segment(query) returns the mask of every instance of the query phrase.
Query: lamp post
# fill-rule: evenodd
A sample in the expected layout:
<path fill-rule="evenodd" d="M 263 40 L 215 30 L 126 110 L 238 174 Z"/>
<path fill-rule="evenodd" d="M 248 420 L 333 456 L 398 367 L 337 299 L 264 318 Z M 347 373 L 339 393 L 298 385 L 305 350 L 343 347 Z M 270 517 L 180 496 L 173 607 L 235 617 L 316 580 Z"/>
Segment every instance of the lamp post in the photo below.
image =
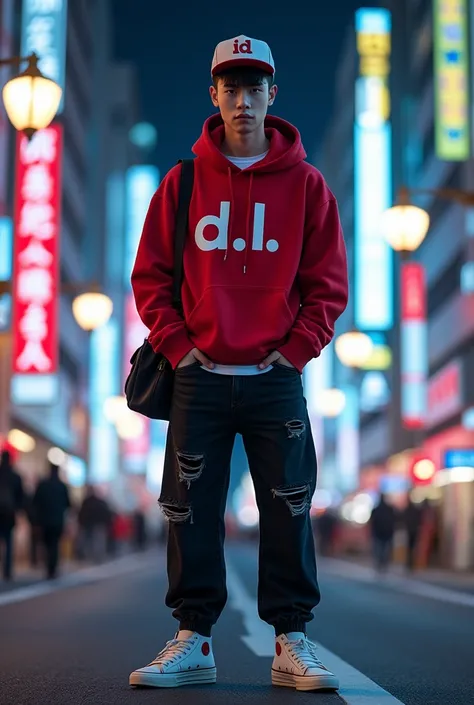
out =
<path fill-rule="evenodd" d="M 422 431 L 426 412 L 426 387 L 428 371 L 426 305 L 426 287 L 424 266 L 417 262 L 409 262 L 410 254 L 416 251 L 426 237 L 430 223 L 429 214 L 423 209 L 410 204 L 410 195 L 414 193 L 435 195 L 453 200 L 457 198 L 463 200 L 467 194 L 450 189 L 410 189 L 403 187 L 399 190 L 398 203 L 384 212 L 381 219 L 381 233 L 393 249 L 400 254 L 401 261 L 400 282 L 401 297 L 400 316 L 400 362 L 401 420 L 404 427 L 413 432 Z M 421 443 L 421 437 L 413 433 L 413 441 L 415 446 Z"/>
<path fill-rule="evenodd" d="M 24 72 L 9 80 L 5 85 L 2 92 L 5 109 L 9 119 L 17 131 L 23 131 L 30 140 L 36 131 L 47 127 L 55 117 L 61 101 L 62 89 L 55 81 L 44 76 L 38 67 L 39 56 L 33 53 L 26 57 L 12 57 L 0 60 L 0 65 L 18 65 L 27 61 L 28 65 Z"/>
<path fill-rule="evenodd" d="M 416 251 L 425 238 L 429 228 L 430 221 L 428 213 L 424 209 L 411 205 L 411 195 L 429 195 L 446 200 L 455 202 L 464 206 L 474 206 L 474 192 L 448 188 L 431 189 L 409 188 L 404 186 L 399 189 L 397 204 L 383 212 L 381 222 L 381 233 L 395 251 L 399 252 L 405 259 L 409 253 Z"/>

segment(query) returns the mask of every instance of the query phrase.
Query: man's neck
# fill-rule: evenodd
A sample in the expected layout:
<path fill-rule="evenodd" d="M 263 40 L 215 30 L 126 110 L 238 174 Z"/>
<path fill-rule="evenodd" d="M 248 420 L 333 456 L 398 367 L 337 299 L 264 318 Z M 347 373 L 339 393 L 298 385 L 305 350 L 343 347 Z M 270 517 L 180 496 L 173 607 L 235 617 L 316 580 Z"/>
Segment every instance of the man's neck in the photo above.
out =
<path fill-rule="evenodd" d="M 241 135 L 234 133 L 226 133 L 222 145 L 221 149 L 224 155 L 234 157 L 249 157 L 258 156 L 268 151 L 270 144 L 263 129 L 260 133 L 255 133 L 247 135 Z"/>

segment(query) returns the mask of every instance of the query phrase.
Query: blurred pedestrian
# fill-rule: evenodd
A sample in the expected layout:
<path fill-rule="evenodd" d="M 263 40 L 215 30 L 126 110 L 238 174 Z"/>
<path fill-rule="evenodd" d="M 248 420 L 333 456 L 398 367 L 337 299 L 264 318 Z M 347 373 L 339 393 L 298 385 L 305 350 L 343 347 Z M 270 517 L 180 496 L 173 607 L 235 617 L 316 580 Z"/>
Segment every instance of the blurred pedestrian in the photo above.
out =
<path fill-rule="evenodd" d="M 388 503 L 384 494 L 381 494 L 378 504 L 373 508 L 370 519 L 370 525 L 372 537 L 375 565 L 378 571 L 382 572 L 388 569 L 392 556 L 394 536 L 397 518 L 395 508 Z"/>
<path fill-rule="evenodd" d="M 34 498 L 34 493 L 25 493 L 24 504 L 25 513 L 29 524 L 29 550 L 28 550 L 30 566 L 35 569 L 38 565 L 39 559 L 39 551 L 42 540 L 42 534 L 41 527 L 38 526 L 36 515 L 36 511 L 33 504 Z"/>
<path fill-rule="evenodd" d="M 419 503 L 415 503 L 410 496 L 408 502 L 402 513 L 402 525 L 405 531 L 406 539 L 406 568 L 409 572 L 413 571 L 415 567 L 416 555 L 422 522 L 423 513 L 422 508 Z"/>
<path fill-rule="evenodd" d="M 292 688 L 338 689 L 338 680 L 316 658 L 314 645 L 307 639 L 306 626 L 320 600 L 310 509 L 316 482 L 316 457 L 301 376 L 304 368 L 333 339 L 335 322 L 347 305 L 347 266 L 345 248 L 336 200 L 319 171 L 307 162 L 299 131 L 289 123 L 266 113 L 277 97 L 272 54 L 267 43 L 240 35 L 217 45 L 212 64 L 211 102 L 220 113 L 208 118 L 195 147 L 194 191 L 187 216 L 181 308 L 173 295 L 174 247 L 182 165 L 176 166 L 164 178 L 148 209 L 132 275 L 132 285 L 139 314 L 150 331 L 148 340 L 155 351 L 163 355 L 175 371 L 172 407 L 160 500 L 160 505 L 169 522 L 167 604 L 180 624 L 177 639 L 170 641 L 153 665 L 131 673 L 130 684 L 164 687 L 216 681 L 211 632 L 226 603 L 224 540 L 224 517 L 233 444 L 238 433 L 243 437 L 260 513 L 259 590 L 259 616 L 275 629 L 275 656 L 271 674 L 272 682 Z"/>
<path fill-rule="evenodd" d="M 11 580 L 13 571 L 14 551 L 13 545 L 14 535 L 14 529 L 16 522 L 16 515 L 23 508 L 24 498 L 23 484 L 20 476 L 13 468 L 10 452 L 5 449 L 1 452 L 0 459 L 0 549 L 3 553 L 3 577 L 6 581 Z"/>
<path fill-rule="evenodd" d="M 40 481 L 37 487 L 33 500 L 33 508 L 36 525 L 40 528 L 45 555 L 46 573 L 48 579 L 53 579 L 57 577 L 58 568 L 60 557 L 60 544 L 64 529 L 66 512 L 70 509 L 71 504 L 67 485 L 61 480 L 59 475 L 60 469 L 58 465 L 50 462 L 49 469 L 49 477 Z"/>
<path fill-rule="evenodd" d="M 78 514 L 78 520 L 81 536 L 81 542 L 83 553 L 86 559 L 97 563 L 102 561 L 106 557 L 108 542 L 108 538 L 111 525 L 112 515 L 107 503 L 104 499 L 98 496 L 93 486 L 89 484 L 86 488 L 86 493 Z"/>
<path fill-rule="evenodd" d="M 321 515 L 317 517 L 316 524 L 316 528 L 319 539 L 319 547 L 321 555 L 326 557 L 333 555 L 334 551 L 335 536 L 337 527 L 338 520 L 334 512 L 329 509 L 324 511 Z"/>
<path fill-rule="evenodd" d="M 147 533 L 146 520 L 144 512 L 140 509 L 136 509 L 133 515 L 133 539 L 134 545 L 137 550 L 144 550 L 146 546 L 147 540 Z"/>

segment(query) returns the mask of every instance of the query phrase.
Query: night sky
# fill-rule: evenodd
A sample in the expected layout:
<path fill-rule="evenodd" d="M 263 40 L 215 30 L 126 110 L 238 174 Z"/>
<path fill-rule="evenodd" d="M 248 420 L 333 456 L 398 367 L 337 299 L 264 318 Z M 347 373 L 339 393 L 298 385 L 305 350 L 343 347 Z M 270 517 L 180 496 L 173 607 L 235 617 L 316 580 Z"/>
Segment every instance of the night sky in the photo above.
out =
<path fill-rule="evenodd" d="M 190 156 L 191 146 L 200 133 L 203 122 L 214 110 L 209 98 L 210 66 L 215 45 L 220 41 L 241 34 L 267 41 L 271 47 L 276 66 L 276 80 L 280 91 L 272 111 L 296 125 L 302 134 L 303 143 L 310 157 L 314 155 L 330 117 L 335 71 L 348 27 L 353 24 L 353 13 L 362 3 L 355 0 L 335 0 L 325 2 L 302 0 L 274 0 L 270 3 L 257 2 L 200 2 L 196 0 L 179 0 L 164 3 L 160 0 L 113 0 L 114 16 L 116 28 L 116 58 L 133 61 L 138 67 L 142 119 L 154 124 L 159 134 L 155 159 L 163 175 L 178 159 Z"/>

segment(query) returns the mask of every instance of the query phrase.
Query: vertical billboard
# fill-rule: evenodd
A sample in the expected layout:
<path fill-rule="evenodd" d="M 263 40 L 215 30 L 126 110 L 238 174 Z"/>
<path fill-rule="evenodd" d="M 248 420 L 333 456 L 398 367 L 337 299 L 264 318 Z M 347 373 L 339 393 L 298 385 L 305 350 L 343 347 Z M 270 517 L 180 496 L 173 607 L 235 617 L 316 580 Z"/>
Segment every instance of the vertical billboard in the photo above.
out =
<path fill-rule="evenodd" d="M 126 226 L 124 276 L 124 282 L 127 293 L 125 299 L 124 341 L 123 350 L 123 371 L 124 381 L 130 370 L 130 359 L 135 349 L 141 345 L 148 334 L 148 330 L 144 325 L 139 317 L 131 290 L 130 279 L 145 218 L 152 197 L 159 185 L 159 172 L 156 167 L 149 165 L 139 165 L 131 167 L 127 172 L 126 185 Z M 136 474 L 148 474 L 147 457 L 150 450 L 150 420 L 142 418 L 143 424 L 143 430 L 141 434 L 133 438 L 123 440 L 122 446 L 124 467 L 126 471 Z"/>
<path fill-rule="evenodd" d="M 120 345 L 118 324 L 112 317 L 108 322 L 91 333 L 90 338 L 90 382 L 89 386 L 90 404 L 89 467 L 89 481 L 95 484 L 110 482 L 115 478 L 118 470 L 118 447 L 116 434 L 113 424 L 108 421 L 104 414 L 104 404 L 107 399 L 117 394 L 117 383 L 118 379 L 117 368 L 119 357 L 118 353 Z"/>
<path fill-rule="evenodd" d="M 428 372 L 427 319 L 427 296 L 424 265 L 414 262 L 403 262 L 401 270 L 401 408 L 401 413 L 403 426 L 408 429 L 420 429 L 424 427 L 426 415 L 427 379 Z"/>
<path fill-rule="evenodd" d="M 58 112 L 62 112 L 64 101 L 66 53 L 67 15 L 67 0 L 22 0 L 21 55 L 26 56 L 34 52 L 39 56 L 38 66 L 45 76 L 54 80 L 61 87 L 63 92 Z"/>
<path fill-rule="evenodd" d="M 355 325 L 361 331 L 387 331 L 393 326 L 393 291 L 392 250 L 382 235 L 380 228 L 381 215 L 391 204 L 392 193 L 391 172 L 391 138 L 389 82 L 391 46 L 391 15 L 388 10 L 379 8 L 362 8 L 356 12 L 357 49 L 359 57 L 359 72 L 355 88 L 354 166 L 355 178 L 354 188 L 355 204 Z"/>
<path fill-rule="evenodd" d="M 137 165 L 128 169 L 126 179 L 126 230 L 125 249 L 124 282 L 126 289 L 130 289 L 130 279 L 146 214 L 152 197 L 159 185 L 159 170 L 151 165 Z"/>
<path fill-rule="evenodd" d="M 12 304 L 13 352 L 12 357 L 13 373 L 17 375 L 54 375 L 58 368 L 58 348 L 59 252 L 61 217 L 60 209 L 61 203 L 62 126 L 54 124 L 36 133 L 30 141 L 21 133 L 17 133 L 17 165 L 15 191 L 13 279 Z"/>
<path fill-rule="evenodd" d="M 3 105 L 3 101 L 0 100 L 0 216 L 7 214 L 6 202 L 7 196 L 8 158 L 9 154 L 8 145 L 8 139 L 10 127 L 8 119 Z M 12 56 L 14 54 L 13 41 L 14 5 L 14 0 L 0 0 L 0 58 Z M 11 77 L 12 67 L 4 66 L 0 68 L 0 89 Z"/>
<path fill-rule="evenodd" d="M 469 49 L 468 28 L 468 0 L 433 0 L 434 40 L 435 116 L 435 142 L 436 154 L 439 159 L 449 161 L 463 161 L 469 159 L 470 149 Z"/>

